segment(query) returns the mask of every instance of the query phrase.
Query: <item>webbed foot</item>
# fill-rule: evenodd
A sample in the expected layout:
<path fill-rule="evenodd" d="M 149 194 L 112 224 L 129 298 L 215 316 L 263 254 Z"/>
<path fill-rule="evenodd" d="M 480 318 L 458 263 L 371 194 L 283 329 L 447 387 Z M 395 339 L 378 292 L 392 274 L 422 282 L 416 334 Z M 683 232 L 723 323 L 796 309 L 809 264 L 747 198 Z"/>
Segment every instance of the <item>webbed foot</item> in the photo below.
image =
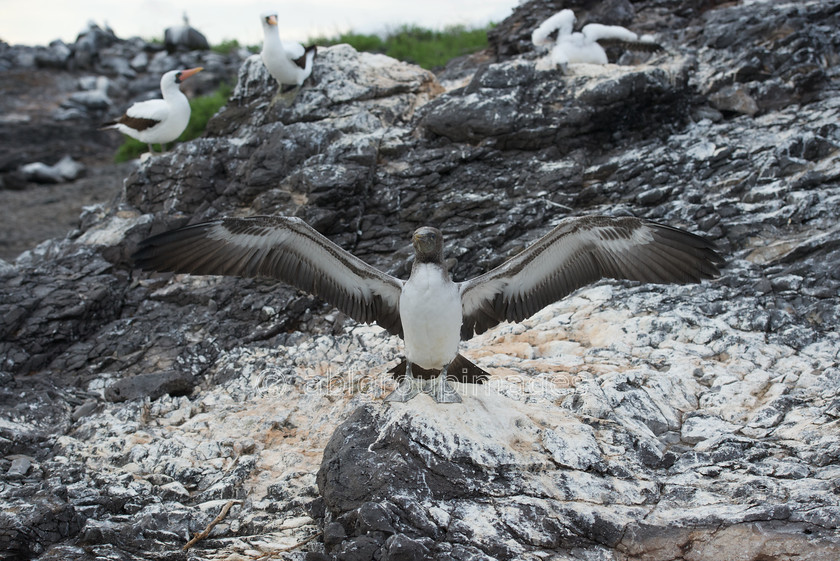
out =
<path fill-rule="evenodd" d="M 442 369 L 439 375 L 431 379 L 415 378 L 411 372 L 411 362 L 406 363 L 406 371 L 405 376 L 397 388 L 386 397 L 384 401 L 393 402 L 405 402 L 417 396 L 420 392 L 427 393 L 436 403 L 460 403 L 462 400 L 456 391 L 447 380 L 447 369 L 448 365 Z"/>
<path fill-rule="evenodd" d="M 463 401 L 460 396 L 447 379 L 448 364 L 435 379 L 426 380 L 426 389 L 424 389 L 433 399 L 436 403 L 459 403 Z"/>
<path fill-rule="evenodd" d="M 287 108 L 291 106 L 296 98 L 301 87 L 284 85 L 280 87 L 270 103 L 269 110 L 273 108 L 275 104 L 280 103 L 280 105 Z M 291 88 L 289 89 L 283 89 L 285 88 Z"/>
<path fill-rule="evenodd" d="M 386 396 L 385 401 L 392 402 L 405 402 L 417 396 L 423 389 L 423 384 L 424 380 L 419 378 L 414 378 L 411 372 L 411 363 L 407 361 L 405 375 L 396 389 Z"/>

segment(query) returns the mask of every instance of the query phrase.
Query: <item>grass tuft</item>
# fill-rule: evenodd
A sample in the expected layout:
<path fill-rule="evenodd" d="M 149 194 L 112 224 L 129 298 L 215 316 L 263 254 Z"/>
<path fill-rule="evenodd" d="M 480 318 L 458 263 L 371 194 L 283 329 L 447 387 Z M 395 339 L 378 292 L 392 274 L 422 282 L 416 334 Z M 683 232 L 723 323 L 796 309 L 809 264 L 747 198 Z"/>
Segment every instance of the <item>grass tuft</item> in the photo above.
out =
<path fill-rule="evenodd" d="M 382 53 L 397 59 L 416 64 L 427 69 L 440 68 L 453 58 L 478 51 L 488 47 L 487 31 L 492 28 L 491 24 L 484 28 L 468 29 L 463 26 L 450 26 L 440 31 L 431 30 L 412 25 L 404 25 L 386 34 L 384 38 L 377 35 L 367 35 L 350 32 L 332 38 L 318 37 L 310 39 L 307 43 L 327 46 L 342 43 L 349 44 L 359 51 Z"/>

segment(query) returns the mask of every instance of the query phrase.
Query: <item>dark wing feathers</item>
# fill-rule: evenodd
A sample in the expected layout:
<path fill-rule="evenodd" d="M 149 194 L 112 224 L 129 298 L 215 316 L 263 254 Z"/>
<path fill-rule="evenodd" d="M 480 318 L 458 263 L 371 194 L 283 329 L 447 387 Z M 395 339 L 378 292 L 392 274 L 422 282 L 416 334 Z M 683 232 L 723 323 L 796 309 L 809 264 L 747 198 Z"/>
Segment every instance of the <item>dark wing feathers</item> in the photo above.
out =
<path fill-rule="evenodd" d="M 723 261 L 710 241 L 683 230 L 636 218 L 584 217 L 564 220 L 554 229 L 528 248 L 492 271 L 460 284 L 464 316 L 462 338 L 468 338 L 504 321 L 520 321 L 583 286 L 603 278 L 625 279 L 656 283 L 693 283 L 717 276 Z"/>
<path fill-rule="evenodd" d="M 185 227 L 160 234 L 142 241 L 133 257 L 138 268 L 183 273 L 275 278 L 321 298 L 358 321 L 369 323 L 374 321 L 393 334 L 402 335 L 399 311 L 399 297 L 403 282 L 378 270 L 339 247 L 299 219 L 277 216 L 257 216 L 246 218 L 226 218 Z"/>
<path fill-rule="evenodd" d="M 619 48 L 626 51 L 643 52 L 651 53 L 663 51 L 664 49 L 662 46 L 656 43 L 647 41 L 629 41 L 624 39 L 614 38 L 600 38 L 596 41 L 604 48 L 612 47 Z"/>
<path fill-rule="evenodd" d="M 118 124 L 122 124 L 137 131 L 142 131 L 153 127 L 159 124 L 162 121 L 155 119 L 132 117 L 124 114 L 118 119 L 101 125 L 100 130 L 111 128 Z"/>
<path fill-rule="evenodd" d="M 305 70 L 306 64 L 306 57 L 309 52 L 315 52 L 317 55 L 317 48 L 314 44 L 309 46 L 305 47 L 303 55 L 298 58 L 292 61 L 300 68 Z"/>

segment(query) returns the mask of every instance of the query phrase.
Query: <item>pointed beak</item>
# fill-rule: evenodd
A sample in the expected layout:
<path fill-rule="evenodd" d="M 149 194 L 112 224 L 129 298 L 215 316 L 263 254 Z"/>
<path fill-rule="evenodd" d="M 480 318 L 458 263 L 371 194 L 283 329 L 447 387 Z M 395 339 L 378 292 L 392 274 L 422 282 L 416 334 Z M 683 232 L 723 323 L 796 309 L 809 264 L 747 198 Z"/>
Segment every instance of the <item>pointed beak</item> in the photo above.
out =
<path fill-rule="evenodd" d="M 430 232 L 415 232 L 413 235 L 413 244 L 417 247 L 421 248 L 425 251 L 429 251 L 434 245 L 434 234 Z"/>
<path fill-rule="evenodd" d="M 180 76 L 180 80 L 182 81 L 202 71 L 204 67 L 197 67 L 190 69 L 181 71 Z"/>
<path fill-rule="evenodd" d="M 277 16 L 275 15 L 271 15 L 266 17 L 266 21 L 269 25 L 276 26 L 277 24 Z"/>

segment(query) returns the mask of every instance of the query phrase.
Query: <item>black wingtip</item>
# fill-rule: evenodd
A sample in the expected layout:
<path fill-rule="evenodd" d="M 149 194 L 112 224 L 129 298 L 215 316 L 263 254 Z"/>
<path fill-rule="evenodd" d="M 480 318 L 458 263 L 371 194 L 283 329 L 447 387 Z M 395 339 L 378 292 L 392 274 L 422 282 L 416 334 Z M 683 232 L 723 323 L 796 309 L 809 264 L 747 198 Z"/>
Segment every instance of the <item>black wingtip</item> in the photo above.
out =
<path fill-rule="evenodd" d="M 163 272 L 179 272 L 179 263 L 173 260 L 166 248 L 175 242 L 182 246 L 191 239 L 200 238 L 205 234 L 207 228 L 216 225 L 216 221 L 208 222 L 174 228 L 148 237 L 140 241 L 130 257 L 134 267 L 141 270 Z"/>
<path fill-rule="evenodd" d="M 712 240 L 704 236 L 690 232 L 689 231 L 656 222 L 648 221 L 649 224 L 659 236 L 676 244 L 690 249 L 694 255 L 700 262 L 708 264 L 710 276 L 704 278 L 713 278 L 720 275 L 720 268 L 726 265 L 726 260 L 719 252 L 717 244 Z"/>

